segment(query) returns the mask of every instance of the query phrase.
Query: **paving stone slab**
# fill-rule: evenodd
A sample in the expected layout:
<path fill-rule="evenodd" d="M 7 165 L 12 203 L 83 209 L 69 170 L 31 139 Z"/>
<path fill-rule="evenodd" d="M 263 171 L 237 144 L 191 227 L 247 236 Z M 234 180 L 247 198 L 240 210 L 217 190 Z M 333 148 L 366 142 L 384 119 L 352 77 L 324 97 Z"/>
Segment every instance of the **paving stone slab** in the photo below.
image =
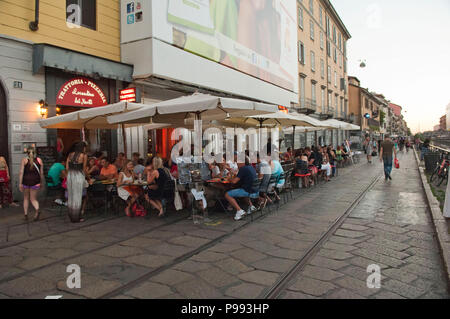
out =
<path fill-rule="evenodd" d="M 317 297 L 303 293 L 299 292 L 291 291 L 284 291 L 281 296 L 280 294 L 280 299 L 297 299 L 295 300 L 304 299 L 317 299 Z"/>
<path fill-rule="evenodd" d="M 249 272 L 243 273 L 238 276 L 241 280 L 261 285 L 266 286 L 270 286 L 274 284 L 278 279 L 280 275 L 272 272 L 263 271 L 259 270 L 255 270 Z"/>
<path fill-rule="evenodd" d="M 121 283 L 117 281 L 105 280 L 100 278 L 96 276 L 92 276 L 87 274 L 83 274 L 81 278 L 81 289 L 71 289 L 67 287 L 66 280 L 59 281 L 57 284 L 57 289 L 63 291 L 74 294 L 83 296 L 89 298 L 99 298 L 104 295 L 120 287 Z"/>
<path fill-rule="evenodd" d="M 353 250 L 357 249 L 357 247 L 350 245 L 334 243 L 329 241 L 327 241 L 323 246 L 324 248 L 332 250 L 336 250 L 346 252 L 350 252 Z"/>
<path fill-rule="evenodd" d="M 426 293 L 426 291 L 407 284 L 401 282 L 394 279 L 390 279 L 390 280 L 384 282 L 383 284 L 383 288 L 407 298 L 411 299 L 415 299 Z"/>
<path fill-rule="evenodd" d="M 379 246 L 387 247 L 388 248 L 397 251 L 403 251 L 411 247 L 411 246 L 400 242 L 394 241 L 380 237 L 374 237 L 370 239 L 369 238 L 368 242 L 375 244 Z"/>
<path fill-rule="evenodd" d="M 311 243 L 292 240 L 286 240 L 276 244 L 276 246 L 287 249 L 301 251 L 305 251 L 311 247 Z"/>
<path fill-rule="evenodd" d="M 413 274 L 403 270 L 392 268 L 394 269 L 386 269 L 382 271 L 382 275 L 405 283 L 410 283 L 414 281 L 418 278 L 417 276 Z"/>
<path fill-rule="evenodd" d="M 363 257 L 357 256 L 347 261 L 351 264 L 365 269 L 370 265 L 375 264 L 377 264 L 381 269 L 385 269 L 390 267 L 386 265 Z"/>
<path fill-rule="evenodd" d="M 158 239 L 150 238 L 142 236 L 138 236 L 125 241 L 124 241 L 119 244 L 122 246 L 127 246 L 139 248 L 144 248 L 152 247 L 158 245 L 162 243 L 162 241 Z"/>
<path fill-rule="evenodd" d="M 240 261 L 236 259 L 232 258 L 228 258 L 217 261 L 213 264 L 225 271 L 233 275 L 237 275 L 246 272 L 248 272 L 254 269 L 253 267 L 249 267 Z"/>
<path fill-rule="evenodd" d="M 323 248 L 319 250 L 318 255 L 332 259 L 339 260 L 345 260 L 350 258 L 354 256 L 353 255 L 349 253 L 341 251 L 335 250 L 325 249 Z"/>
<path fill-rule="evenodd" d="M 16 265 L 17 268 L 19 268 L 27 270 L 36 269 L 54 262 L 55 260 L 56 259 L 40 256 L 42 257 L 27 257 L 21 262 Z"/>
<path fill-rule="evenodd" d="M 234 284 L 240 282 L 238 278 L 234 276 L 233 276 L 221 269 L 216 267 L 212 267 L 205 270 L 200 271 L 196 274 L 200 277 L 206 282 L 210 284 L 215 287 L 220 288 Z"/>
<path fill-rule="evenodd" d="M 365 231 L 366 234 L 375 235 L 375 236 L 391 240 L 392 241 L 408 244 L 407 241 L 411 240 L 411 237 L 401 234 L 393 233 L 379 229 L 373 228 Z"/>
<path fill-rule="evenodd" d="M 155 299 L 163 297 L 169 295 L 173 294 L 173 291 L 168 286 L 157 283 L 151 282 L 146 282 L 146 283 L 127 291 L 125 295 L 140 299 Z"/>
<path fill-rule="evenodd" d="M 233 244 L 219 243 L 210 248 L 211 251 L 223 253 L 228 253 L 236 251 L 240 249 L 245 248 L 241 245 L 237 244 Z"/>
<path fill-rule="evenodd" d="M 324 295 L 337 287 L 334 284 L 310 278 L 304 277 L 299 277 L 293 284 L 288 287 L 288 290 L 300 291 L 306 294 L 314 296 L 319 297 Z"/>
<path fill-rule="evenodd" d="M 226 254 L 214 252 L 212 251 L 204 251 L 191 257 L 192 260 L 200 262 L 213 262 L 218 261 L 224 259 L 228 257 Z"/>
<path fill-rule="evenodd" d="M 409 257 L 410 257 L 410 255 L 406 253 L 397 251 L 389 248 L 385 246 L 376 244 L 374 243 L 367 242 L 364 242 L 357 244 L 358 247 L 366 249 L 374 252 L 394 258 L 400 260 L 404 260 Z"/>
<path fill-rule="evenodd" d="M 337 289 L 325 297 L 327 299 L 366 299 L 366 298 L 351 291 L 346 289 L 340 288 Z"/>
<path fill-rule="evenodd" d="M 229 254 L 237 259 L 238 259 L 247 264 L 248 264 L 267 258 L 267 255 L 260 252 L 256 250 L 248 248 L 244 248 L 234 251 Z"/>
<path fill-rule="evenodd" d="M 252 263 L 252 266 L 257 269 L 272 272 L 283 273 L 287 271 L 293 266 L 294 262 L 294 261 L 288 259 L 284 259 L 272 257 L 270 257 L 265 259 Z"/>
<path fill-rule="evenodd" d="M 211 241 L 208 239 L 198 237 L 188 236 L 182 236 L 178 237 L 172 238 L 168 240 L 170 243 L 183 246 L 193 247 L 197 248 Z"/>
<path fill-rule="evenodd" d="M 173 269 L 168 269 L 156 275 L 151 278 L 151 281 L 171 286 L 182 282 L 193 280 L 196 278 L 190 274 L 189 273 Z"/>
<path fill-rule="evenodd" d="M 334 235 L 349 238 L 359 238 L 367 236 L 365 235 L 367 234 L 362 232 L 356 231 L 346 230 L 342 229 L 338 229 L 335 233 Z"/>
<path fill-rule="evenodd" d="M 441 269 L 442 265 L 441 266 L 441 261 L 436 262 L 431 259 L 419 257 L 420 256 L 411 256 L 407 258 L 406 257 L 405 261 L 410 263 L 417 264 L 423 266 L 433 268 L 437 270 L 435 271 L 439 271 Z"/>
<path fill-rule="evenodd" d="M 311 265 L 317 266 L 333 270 L 338 270 L 349 265 L 350 264 L 346 261 L 340 261 L 320 256 L 315 256 L 310 262 Z"/>
<path fill-rule="evenodd" d="M 196 273 L 196 272 L 210 268 L 213 266 L 211 263 L 206 263 L 194 261 L 189 259 L 183 262 L 176 264 L 173 268 L 178 270 L 187 272 L 192 273 Z"/>
<path fill-rule="evenodd" d="M 407 236 L 423 240 L 433 241 L 436 239 L 434 235 L 429 233 L 417 231 L 413 230 L 415 231 L 410 231 L 406 233 Z"/>
<path fill-rule="evenodd" d="M 178 292 L 181 295 L 185 298 L 190 299 L 212 299 L 222 297 L 223 295 L 219 290 L 211 285 L 206 283 L 203 280 L 197 279 L 185 282 L 175 285 L 174 287 Z"/>
<path fill-rule="evenodd" d="M 9 281 L 0 285 L 0 293 L 4 294 L 10 297 L 17 298 L 23 298 L 40 293 L 40 292 L 56 288 L 51 282 L 38 278 L 30 276 L 24 276 L 19 278 Z"/>
<path fill-rule="evenodd" d="M 144 252 L 142 249 L 133 247 L 118 245 L 114 245 L 97 251 L 96 254 L 112 257 L 125 258 L 131 256 L 142 254 Z"/>
<path fill-rule="evenodd" d="M 167 264 L 173 260 L 173 258 L 169 256 L 162 255 L 158 255 L 142 254 L 143 255 L 132 256 L 124 259 L 125 262 L 142 266 L 152 269 L 160 267 Z"/>
<path fill-rule="evenodd" d="M 276 250 L 266 251 L 266 254 L 270 256 L 294 260 L 298 260 L 306 253 L 306 249 L 302 251 L 288 249 L 284 249 L 280 248 Z"/>
<path fill-rule="evenodd" d="M 340 228 L 347 230 L 358 231 L 364 231 L 370 228 L 368 227 L 363 226 L 359 225 L 356 225 L 349 223 L 347 221 L 343 223 Z"/>
<path fill-rule="evenodd" d="M 359 295 L 366 297 L 368 297 L 376 293 L 378 291 L 375 289 L 371 289 L 367 287 L 367 282 L 354 278 L 348 276 L 337 279 L 333 283 L 349 290 Z"/>
<path fill-rule="evenodd" d="M 225 293 L 226 296 L 229 296 L 241 299 L 256 299 L 261 294 L 264 289 L 264 287 L 259 285 L 248 283 L 242 283 L 242 284 L 228 288 Z"/>
<path fill-rule="evenodd" d="M 335 279 L 343 276 L 344 275 L 340 273 L 329 269 L 315 266 L 308 265 L 301 271 L 301 276 L 305 276 L 311 278 L 320 280 L 325 281 L 331 281 Z"/>
<path fill-rule="evenodd" d="M 331 242 L 339 244 L 347 245 L 351 245 L 351 246 L 363 241 L 365 240 L 361 238 L 359 239 L 355 239 L 343 237 L 333 235 L 328 238 L 328 242 Z"/>
<path fill-rule="evenodd" d="M 405 262 L 401 260 L 371 251 L 367 249 L 359 249 L 352 251 L 352 254 L 367 258 L 368 259 L 375 261 L 375 262 L 384 264 L 393 267 L 397 268 L 405 264 Z"/>
<path fill-rule="evenodd" d="M 171 244 L 163 242 L 162 244 L 154 246 L 148 247 L 146 249 L 147 251 L 155 254 L 171 256 L 172 257 L 179 257 L 184 255 L 194 250 L 194 248 L 190 247 Z"/>
<path fill-rule="evenodd" d="M 370 273 L 367 272 L 367 268 L 363 268 L 358 266 L 353 265 L 349 265 L 349 266 L 339 270 L 339 272 L 346 275 L 362 281 L 366 281 Z M 383 280 L 383 275 L 382 278 Z"/>
<path fill-rule="evenodd" d="M 383 299 L 387 300 L 394 299 L 406 299 L 406 298 L 392 292 L 384 290 L 385 291 L 382 291 L 373 296 L 374 299 Z"/>

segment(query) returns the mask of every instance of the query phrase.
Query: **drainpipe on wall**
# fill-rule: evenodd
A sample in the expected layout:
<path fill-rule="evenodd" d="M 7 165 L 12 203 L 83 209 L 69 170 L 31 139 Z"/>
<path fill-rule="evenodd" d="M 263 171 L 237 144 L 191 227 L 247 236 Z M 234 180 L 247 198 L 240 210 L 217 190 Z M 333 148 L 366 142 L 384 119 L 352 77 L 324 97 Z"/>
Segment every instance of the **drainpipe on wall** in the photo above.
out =
<path fill-rule="evenodd" d="M 39 0 L 35 0 L 35 21 L 30 22 L 29 25 L 30 30 L 35 31 L 37 31 L 39 27 Z"/>

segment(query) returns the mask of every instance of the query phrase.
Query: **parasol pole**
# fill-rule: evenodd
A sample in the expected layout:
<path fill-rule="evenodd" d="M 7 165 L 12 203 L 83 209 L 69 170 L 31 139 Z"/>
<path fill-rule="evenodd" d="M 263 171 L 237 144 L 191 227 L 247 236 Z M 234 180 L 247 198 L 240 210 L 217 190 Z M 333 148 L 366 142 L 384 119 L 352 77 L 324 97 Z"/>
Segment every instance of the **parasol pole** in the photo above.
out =
<path fill-rule="evenodd" d="M 293 136 L 292 151 L 296 150 L 295 149 L 295 135 L 296 125 L 293 125 Z"/>
<path fill-rule="evenodd" d="M 125 158 L 127 158 L 127 145 L 125 129 L 125 124 L 121 124 L 122 136 L 124 148 Z"/>

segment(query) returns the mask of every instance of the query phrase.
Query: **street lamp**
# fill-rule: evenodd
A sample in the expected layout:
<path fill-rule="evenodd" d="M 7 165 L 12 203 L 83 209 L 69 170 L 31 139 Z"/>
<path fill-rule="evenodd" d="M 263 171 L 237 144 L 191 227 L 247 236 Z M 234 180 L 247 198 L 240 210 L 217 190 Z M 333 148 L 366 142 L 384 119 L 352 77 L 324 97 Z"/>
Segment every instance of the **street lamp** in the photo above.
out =
<path fill-rule="evenodd" d="M 48 105 L 45 101 L 41 99 L 39 102 L 39 112 L 42 118 L 46 118 L 48 113 Z"/>

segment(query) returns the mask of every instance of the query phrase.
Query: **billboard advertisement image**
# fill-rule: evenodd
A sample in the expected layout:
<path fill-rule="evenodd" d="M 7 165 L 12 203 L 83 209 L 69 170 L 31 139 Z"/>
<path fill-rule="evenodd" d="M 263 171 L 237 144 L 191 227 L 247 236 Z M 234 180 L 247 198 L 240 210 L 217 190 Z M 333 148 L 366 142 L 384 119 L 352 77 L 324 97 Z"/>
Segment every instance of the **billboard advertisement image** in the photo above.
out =
<path fill-rule="evenodd" d="M 160 0 L 152 2 L 152 36 L 160 40 L 200 56 L 240 71 L 257 78 L 291 91 L 297 92 L 297 53 L 296 0 Z"/>

